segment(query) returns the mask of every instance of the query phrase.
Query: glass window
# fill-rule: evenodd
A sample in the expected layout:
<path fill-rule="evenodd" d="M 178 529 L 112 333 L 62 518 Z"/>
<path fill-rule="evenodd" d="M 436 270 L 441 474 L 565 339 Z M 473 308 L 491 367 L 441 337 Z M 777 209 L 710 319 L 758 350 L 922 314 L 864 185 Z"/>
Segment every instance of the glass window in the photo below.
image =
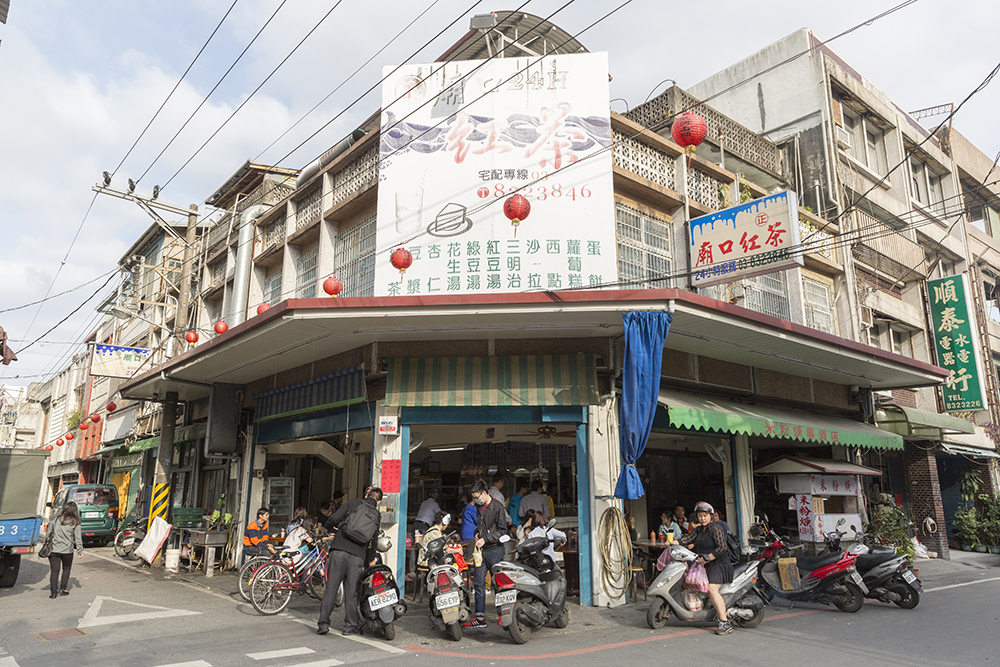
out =
<path fill-rule="evenodd" d="M 336 238 L 334 249 L 334 274 L 342 281 L 343 287 L 342 296 L 372 296 L 374 291 L 375 243 L 376 215 L 372 214 L 356 224 L 341 231 Z"/>
<path fill-rule="evenodd" d="M 829 285 L 812 279 L 802 278 L 805 309 L 806 323 L 809 327 L 832 334 L 836 334 L 836 328 L 834 315 L 832 290 Z"/>
<path fill-rule="evenodd" d="M 618 264 L 618 280 L 623 281 L 636 281 L 624 287 L 643 288 L 662 288 L 671 286 L 670 280 L 655 280 L 670 275 L 672 254 L 671 249 L 671 223 L 643 213 L 633 208 L 620 204 L 615 205 Z"/>
<path fill-rule="evenodd" d="M 851 135 L 851 145 L 847 152 L 849 156 L 872 171 L 880 175 L 885 174 L 888 169 L 884 138 L 884 134 L 879 127 L 844 107 L 843 114 L 844 129 Z"/>
<path fill-rule="evenodd" d="M 891 337 L 892 351 L 893 353 L 905 356 L 910 356 L 910 333 L 902 331 L 890 330 Z"/>
<path fill-rule="evenodd" d="M 296 297 L 301 298 L 312 298 L 316 296 L 317 269 L 318 263 L 318 249 L 315 249 L 302 255 L 296 262 Z"/>
<path fill-rule="evenodd" d="M 282 300 L 282 271 L 278 271 L 265 279 L 264 293 L 263 297 L 265 302 L 274 305 Z"/>

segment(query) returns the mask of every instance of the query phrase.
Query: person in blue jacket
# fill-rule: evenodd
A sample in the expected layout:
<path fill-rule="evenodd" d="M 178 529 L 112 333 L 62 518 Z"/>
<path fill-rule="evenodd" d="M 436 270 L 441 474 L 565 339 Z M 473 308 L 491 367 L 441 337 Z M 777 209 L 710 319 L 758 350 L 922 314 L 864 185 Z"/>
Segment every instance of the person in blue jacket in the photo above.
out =
<path fill-rule="evenodd" d="M 469 501 L 462 513 L 461 536 L 464 549 L 463 554 L 471 569 L 474 548 L 475 534 L 478 524 L 478 507 L 469 495 Z"/>

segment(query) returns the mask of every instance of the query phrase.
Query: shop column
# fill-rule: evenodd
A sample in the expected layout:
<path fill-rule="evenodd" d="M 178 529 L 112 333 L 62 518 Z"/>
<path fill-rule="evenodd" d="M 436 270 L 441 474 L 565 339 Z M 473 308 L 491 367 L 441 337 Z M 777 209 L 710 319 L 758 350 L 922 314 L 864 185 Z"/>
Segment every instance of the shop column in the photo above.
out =
<path fill-rule="evenodd" d="M 918 443 L 907 440 L 905 444 L 904 455 L 909 500 L 918 538 L 928 550 L 936 552 L 940 558 L 950 559 L 945 517 L 943 507 L 936 458 L 932 443 Z M 924 521 L 929 517 L 937 524 L 937 532 L 928 535 L 923 531 Z"/>

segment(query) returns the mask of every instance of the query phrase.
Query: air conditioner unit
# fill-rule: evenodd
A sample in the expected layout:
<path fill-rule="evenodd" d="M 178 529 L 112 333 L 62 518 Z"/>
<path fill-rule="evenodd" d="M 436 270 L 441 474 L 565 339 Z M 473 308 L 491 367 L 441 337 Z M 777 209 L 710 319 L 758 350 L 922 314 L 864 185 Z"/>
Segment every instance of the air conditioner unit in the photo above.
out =
<path fill-rule="evenodd" d="M 850 132 L 840 127 L 836 127 L 836 140 L 838 145 L 845 150 L 850 150 L 852 147 L 852 136 Z"/>
<path fill-rule="evenodd" d="M 860 309 L 860 316 L 861 326 L 865 328 L 871 328 L 873 325 L 874 316 L 873 315 L 873 311 L 871 308 L 862 306 Z"/>

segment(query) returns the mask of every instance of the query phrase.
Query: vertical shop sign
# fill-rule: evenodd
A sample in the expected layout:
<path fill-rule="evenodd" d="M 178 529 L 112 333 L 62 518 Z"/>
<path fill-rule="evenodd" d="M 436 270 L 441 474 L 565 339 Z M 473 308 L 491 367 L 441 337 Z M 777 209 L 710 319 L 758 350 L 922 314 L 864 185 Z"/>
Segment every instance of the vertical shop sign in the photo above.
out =
<path fill-rule="evenodd" d="M 974 320 L 968 276 L 962 274 L 928 281 L 927 285 L 938 365 L 949 371 L 949 375 L 942 387 L 946 411 L 984 410 L 988 408 L 984 390 L 982 358 Z"/>

